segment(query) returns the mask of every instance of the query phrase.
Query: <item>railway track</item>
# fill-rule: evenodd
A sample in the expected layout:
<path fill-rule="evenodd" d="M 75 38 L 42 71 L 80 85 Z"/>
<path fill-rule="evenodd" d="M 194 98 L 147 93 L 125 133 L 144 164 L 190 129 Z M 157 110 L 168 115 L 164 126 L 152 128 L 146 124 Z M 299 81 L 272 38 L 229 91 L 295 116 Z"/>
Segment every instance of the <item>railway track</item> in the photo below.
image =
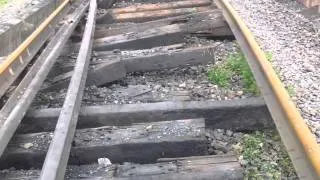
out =
<path fill-rule="evenodd" d="M 1 96 L 4 102 L 0 112 L 0 169 L 14 168 L 19 169 L 0 174 L 0 179 L 77 179 L 81 178 L 100 179 L 243 179 L 243 170 L 234 153 L 221 155 L 208 151 L 207 129 L 226 129 L 236 131 L 251 131 L 276 127 L 287 149 L 298 175 L 302 179 L 318 179 L 320 174 L 319 147 L 267 60 L 248 29 L 226 0 L 199 0 L 146 2 L 126 3 L 116 2 L 112 8 L 110 2 L 99 1 L 99 10 L 96 0 L 70 2 L 66 0 L 53 13 L 26 41 L 11 54 L 4 59 L 0 67 Z M 128 98 L 121 103 L 105 104 L 97 99 L 91 99 L 91 106 L 81 105 L 86 86 L 115 86 L 122 83 L 122 78 L 139 76 L 139 73 L 170 71 L 172 77 L 177 69 L 195 65 L 212 63 L 218 45 L 211 42 L 215 40 L 230 39 L 235 37 L 245 55 L 260 88 L 263 98 L 255 97 L 225 101 L 212 101 L 205 98 L 192 99 L 185 91 L 169 92 L 170 98 L 151 98 L 138 99 L 153 91 L 147 83 L 135 84 L 136 79 L 130 79 L 118 93 Z M 48 97 L 52 91 L 63 94 L 62 98 L 50 98 L 56 102 L 58 108 L 45 108 L 31 109 L 38 93 Z M 61 24 L 59 22 L 58 14 L 67 14 Z M 120 101 L 120 96 L 115 96 L 116 102 Z M 49 41 L 46 34 L 53 34 Z M 187 85 L 182 84 L 178 86 L 182 89 Z M 59 29 L 54 30 L 58 23 Z"/>

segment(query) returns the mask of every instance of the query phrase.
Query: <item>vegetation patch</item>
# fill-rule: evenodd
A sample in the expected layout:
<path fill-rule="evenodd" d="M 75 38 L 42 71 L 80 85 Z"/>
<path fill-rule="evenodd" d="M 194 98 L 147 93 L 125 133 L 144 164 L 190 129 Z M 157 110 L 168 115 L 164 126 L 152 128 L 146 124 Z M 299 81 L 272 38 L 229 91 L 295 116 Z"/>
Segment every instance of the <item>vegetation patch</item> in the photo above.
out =
<path fill-rule="evenodd" d="M 296 94 L 295 87 L 292 85 L 288 85 L 287 84 L 286 89 L 290 97 L 292 97 L 296 96 Z"/>
<path fill-rule="evenodd" d="M 265 54 L 266 58 L 269 62 L 273 62 L 273 54 L 270 52 L 266 52 Z"/>
<path fill-rule="evenodd" d="M 8 0 L 0 0 L 0 8 L 9 2 L 8 1 Z"/>
<path fill-rule="evenodd" d="M 208 77 L 210 81 L 216 84 L 221 87 L 229 87 L 230 83 L 229 82 L 233 74 L 233 72 L 229 69 L 224 67 L 224 65 L 220 66 L 216 66 L 211 69 L 208 73 Z"/>
<path fill-rule="evenodd" d="M 236 76 L 240 77 L 244 85 L 245 91 L 252 94 L 259 95 L 259 90 L 250 68 L 245 57 L 242 53 L 236 53 L 228 56 L 227 60 L 222 64 L 214 67 L 208 71 L 208 79 L 213 83 L 218 85 L 218 86 L 226 88 L 230 86 L 230 82 L 232 78 L 232 77 Z"/>
<path fill-rule="evenodd" d="M 241 164 L 245 167 L 245 179 L 252 180 L 275 179 L 277 180 L 289 178 L 292 179 L 298 179 L 290 159 L 280 139 L 280 136 L 276 132 L 272 131 L 266 132 L 256 132 L 252 134 L 248 134 L 244 135 L 239 147 L 240 159 Z"/>
<path fill-rule="evenodd" d="M 274 58 L 273 60 L 273 56 L 271 52 L 266 52 L 265 54 L 266 58 L 269 62 L 273 62 Z M 280 79 L 280 70 L 276 68 L 273 67 L 274 70 L 279 79 Z"/>
<path fill-rule="evenodd" d="M 239 52 L 234 54 L 229 55 L 224 63 L 213 67 L 213 68 L 208 71 L 208 79 L 213 83 L 219 86 L 224 88 L 228 88 L 233 77 L 235 76 L 239 76 L 243 82 L 244 88 L 246 92 L 251 93 L 255 95 L 259 95 L 260 93 L 253 75 L 245 57 L 242 53 Z M 292 97 L 296 95 L 294 86 L 290 85 L 289 84 L 286 88 L 290 97 Z M 265 54 L 268 61 L 271 62 L 273 61 L 273 56 L 271 52 L 266 52 Z M 279 72 L 276 68 L 275 71 L 279 78 Z"/>
<path fill-rule="evenodd" d="M 290 84 L 285 87 L 290 97 L 294 97 L 296 95 L 295 88 L 293 85 Z M 271 52 L 266 52 L 266 54 L 265 54 L 267 59 L 269 62 L 273 62 L 273 56 Z M 279 79 L 280 79 L 280 71 L 278 69 L 274 69 Z"/>

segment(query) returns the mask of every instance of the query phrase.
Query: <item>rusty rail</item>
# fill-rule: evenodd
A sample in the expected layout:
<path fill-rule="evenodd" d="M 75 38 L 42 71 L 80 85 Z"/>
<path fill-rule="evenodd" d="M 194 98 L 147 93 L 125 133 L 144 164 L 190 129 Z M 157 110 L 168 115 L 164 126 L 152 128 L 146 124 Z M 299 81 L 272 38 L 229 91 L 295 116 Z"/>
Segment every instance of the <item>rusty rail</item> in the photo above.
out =
<path fill-rule="evenodd" d="M 320 148 L 314 136 L 311 132 L 288 94 L 286 90 L 273 69 L 271 64 L 267 60 L 265 54 L 261 49 L 248 28 L 229 3 L 225 0 L 215 0 L 217 4 L 223 11 L 225 17 L 247 59 L 255 78 L 264 98 L 268 108 L 273 118 L 279 133 L 292 161 L 298 175 L 302 179 L 319 179 L 320 175 Z"/>

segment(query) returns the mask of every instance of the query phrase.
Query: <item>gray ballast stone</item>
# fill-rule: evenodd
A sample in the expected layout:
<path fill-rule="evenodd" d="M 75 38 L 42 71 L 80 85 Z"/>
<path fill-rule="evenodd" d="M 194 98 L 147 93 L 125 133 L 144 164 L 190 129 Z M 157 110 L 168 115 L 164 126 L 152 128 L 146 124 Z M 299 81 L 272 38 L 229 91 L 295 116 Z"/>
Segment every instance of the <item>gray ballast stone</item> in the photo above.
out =
<path fill-rule="evenodd" d="M 82 107 L 77 127 L 80 128 L 96 127 L 108 125 L 112 126 L 113 125 L 125 126 L 137 123 L 142 123 L 160 121 L 166 121 L 176 119 L 197 118 L 201 117 L 205 119 L 207 127 L 236 130 L 256 130 L 269 128 L 273 128 L 274 124 L 272 119 L 262 98 L 247 98 L 247 99 L 224 101 L 183 101 L 165 102 L 138 104 L 109 105 L 97 106 L 92 106 Z M 50 108 L 48 109 L 33 110 L 28 112 L 19 129 L 18 132 L 52 131 L 54 129 L 60 109 L 56 108 Z"/>

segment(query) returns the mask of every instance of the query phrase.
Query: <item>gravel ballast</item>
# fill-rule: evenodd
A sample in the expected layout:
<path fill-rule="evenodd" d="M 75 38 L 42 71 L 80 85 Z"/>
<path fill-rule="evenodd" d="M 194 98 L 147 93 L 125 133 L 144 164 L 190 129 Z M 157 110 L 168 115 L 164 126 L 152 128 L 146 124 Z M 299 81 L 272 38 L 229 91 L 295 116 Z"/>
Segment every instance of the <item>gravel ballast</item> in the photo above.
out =
<path fill-rule="evenodd" d="M 244 169 L 244 173 L 245 179 L 281 179 L 297 179 L 293 167 L 280 139 L 280 137 L 275 131 L 261 131 L 246 133 L 233 131 L 226 129 L 216 129 L 206 128 L 205 132 L 207 147 L 207 153 L 210 155 L 235 155 Z M 69 177 L 88 177 L 91 175 L 99 175 L 100 172 L 107 171 L 106 167 L 111 167 L 113 165 L 118 165 L 120 164 L 115 164 L 106 157 L 97 158 L 96 164 L 77 166 L 69 166 L 66 175 L 66 180 Z M 84 144 L 101 141 L 101 137 L 106 135 L 103 131 L 97 131 L 95 133 L 89 129 L 84 130 L 79 130 L 76 135 L 77 139 L 74 144 Z M 21 144 L 21 148 L 32 150 L 42 150 L 48 147 L 48 142 L 50 142 L 52 134 L 51 133 L 46 136 L 40 134 L 33 136 L 31 141 L 29 143 Z M 27 170 L 11 168 L 0 170 L 0 178 L 6 179 L 12 175 L 29 177 L 34 178 L 38 177 L 40 171 L 33 168 Z M 166 134 L 180 136 L 180 133 L 192 133 L 190 127 L 186 126 L 181 129 L 182 131 L 176 129 L 176 126 L 170 126 L 168 131 L 160 131 L 156 130 L 156 135 L 148 138 L 159 138 L 159 132 L 161 137 Z M 130 134 L 124 133 L 124 137 L 120 140 L 124 142 L 137 137 L 126 136 Z M 157 128 L 155 127 L 147 126 L 145 131 L 150 132 L 150 128 Z M 116 127 L 111 127 L 104 130 L 116 130 Z M 114 138 L 110 138 L 107 142 L 112 142 Z M 131 163 L 130 161 L 121 164 Z M 144 136 L 143 134 L 137 136 Z M 134 134 L 139 132 L 133 132 Z M 100 175 L 105 176 L 105 174 Z"/>
<path fill-rule="evenodd" d="M 240 0 L 230 0 L 231 3 L 245 22 L 256 38 L 258 42 L 262 47 L 264 51 L 271 53 L 273 58 L 272 64 L 279 73 L 281 79 L 287 87 L 293 87 L 294 91 L 294 95 L 293 99 L 300 110 L 302 115 L 312 132 L 316 134 L 318 141 L 320 140 L 320 75 L 319 70 L 320 64 L 319 60 L 320 54 L 319 48 L 320 44 L 319 36 L 317 33 L 316 25 L 310 20 L 298 13 L 304 8 L 294 0 L 266 0 L 262 1 L 248 0 L 244 1 Z"/>
<path fill-rule="evenodd" d="M 127 74 L 126 77 L 118 81 L 98 87 L 94 86 L 86 87 L 83 99 L 83 105 L 123 104 L 142 103 L 146 103 L 181 100 L 187 101 L 194 100 L 198 101 L 205 100 L 226 100 L 246 98 L 254 95 L 247 93 L 243 90 L 243 85 L 239 78 L 233 78 L 229 88 L 223 88 L 214 84 L 208 80 L 208 72 L 215 64 L 211 62 L 210 64 L 185 67 L 180 67 L 149 72 L 139 72 Z M 33 108 L 44 108 L 61 107 L 67 89 L 61 89 L 60 91 L 40 92 L 37 96 L 33 104 Z M 235 41 L 212 41 L 211 43 L 217 46 L 216 48 L 213 61 L 217 64 L 222 64 L 230 53 L 237 52 L 239 48 Z"/>

